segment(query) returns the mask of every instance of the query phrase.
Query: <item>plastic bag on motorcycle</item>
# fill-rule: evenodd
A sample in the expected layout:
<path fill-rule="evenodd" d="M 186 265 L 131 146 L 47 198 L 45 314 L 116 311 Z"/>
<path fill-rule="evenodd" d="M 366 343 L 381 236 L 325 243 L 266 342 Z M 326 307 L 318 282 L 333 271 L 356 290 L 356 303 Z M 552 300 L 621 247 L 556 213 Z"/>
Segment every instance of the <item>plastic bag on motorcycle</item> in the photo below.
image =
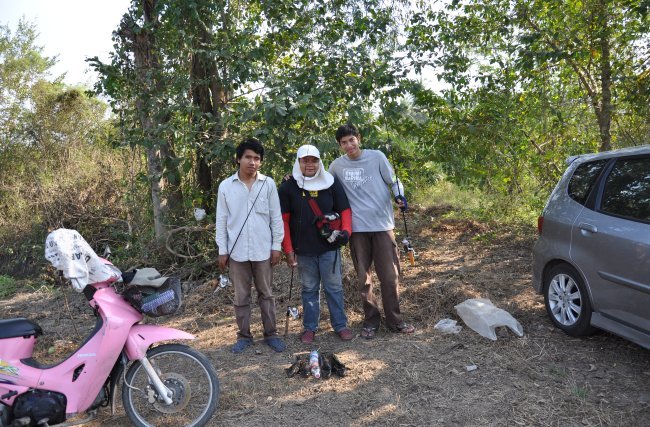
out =
<path fill-rule="evenodd" d="M 79 292 L 83 291 L 87 284 L 94 284 L 104 282 L 113 282 L 119 279 L 121 272 L 108 261 L 100 258 L 81 235 L 75 230 L 61 228 L 53 231 L 47 236 L 45 248 L 45 258 L 51 263 L 53 267 L 62 272 L 63 276 L 70 281 L 74 289 Z"/>
<path fill-rule="evenodd" d="M 182 303 L 182 292 L 180 279 L 176 277 L 168 277 L 160 287 L 154 287 L 138 285 L 131 285 L 126 288 L 122 294 L 132 306 L 142 313 L 148 316 L 155 317 L 170 315 L 176 312 L 180 307 Z"/>

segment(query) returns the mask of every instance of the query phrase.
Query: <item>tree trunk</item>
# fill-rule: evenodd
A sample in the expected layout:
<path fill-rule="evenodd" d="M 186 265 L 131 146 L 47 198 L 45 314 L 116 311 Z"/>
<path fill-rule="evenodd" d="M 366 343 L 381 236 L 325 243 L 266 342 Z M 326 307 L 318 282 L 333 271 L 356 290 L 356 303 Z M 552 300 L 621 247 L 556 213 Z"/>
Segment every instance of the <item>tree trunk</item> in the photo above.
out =
<path fill-rule="evenodd" d="M 199 110 L 200 114 L 193 118 L 195 126 L 206 131 L 201 133 L 199 146 L 196 151 L 196 159 L 197 163 L 196 172 L 198 185 L 203 194 L 203 208 L 209 209 L 208 195 L 210 195 L 212 188 L 212 179 L 208 162 L 205 154 L 209 148 L 209 140 L 214 137 L 213 125 L 210 125 L 207 113 L 212 114 L 213 110 L 208 81 L 210 77 L 205 62 L 208 60 L 204 54 L 194 53 L 192 57 L 191 71 L 192 91 L 192 100 L 195 107 Z"/>
<path fill-rule="evenodd" d="M 159 136 L 158 131 L 161 124 L 167 119 L 162 115 L 156 113 L 153 103 L 147 100 L 155 99 L 155 94 L 160 93 L 161 83 L 156 74 L 160 66 L 158 55 L 155 44 L 155 30 L 158 19 L 156 8 L 157 0 L 142 0 L 144 25 L 139 26 L 134 18 L 123 20 L 120 30 L 123 36 L 131 42 L 134 56 L 136 80 L 142 89 L 141 94 L 135 102 L 138 115 L 145 139 L 148 173 L 151 189 L 155 236 L 158 243 L 165 243 L 168 231 L 166 225 L 169 221 L 170 212 L 176 211 L 182 202 L 178 183 L 171 185 L 165 177 L 164 161 L 174 157 L 174 152 L 170 143 Z"/>
<path fill-rule="evenodd" d="M 162 196 L 163 192 L 162 191 L 161 181 L 158 177 L 162 175 L 162 169 L 157 150 L 151 146 L 146 149 L 148 174 L 150 180 L 154 222 L 154 228 L 156 240 L 161 243 L 165 241 L 167 236 L 167 228 L 165 227 L 166 213 L 167 208 L 165 199 Z"/>
<path fill-rule="evenodd" d="M 207 210 L 213 210 L 215 204 L 213 187 L 214 175 L 212 171 L 206 154 L 214 151 L 214 145 L 222 143 L 225 133 L 222 118 L 222 113 L 227 101 L 227 92 L 222 83 L 223 76 L 221 75 L 213 58 L 208 54 L 205 47 L 213 44 L 212 36 L 208 29 L 202 28 L 199 46 L 195 46 L 191 64 L 192 98 L 194 106 L 200 111 L 200 116 L 194 118 L 195 124 L 200 124 L 199 128 L 205 131 L 200 140 L 200 145 L 196 152 L 197 160 L 197 181 L 203 194 L 203 207 Z"/>

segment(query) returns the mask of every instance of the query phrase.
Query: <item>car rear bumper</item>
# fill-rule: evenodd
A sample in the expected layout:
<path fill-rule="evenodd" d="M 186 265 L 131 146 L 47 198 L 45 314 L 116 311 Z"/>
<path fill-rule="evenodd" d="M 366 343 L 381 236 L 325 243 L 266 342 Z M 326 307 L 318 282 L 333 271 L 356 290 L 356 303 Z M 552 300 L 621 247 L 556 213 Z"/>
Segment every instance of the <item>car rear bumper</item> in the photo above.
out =
<path fill-rule="evenodd" d="M 533 248 L 532 277 L 532 285 L 534 289 L 537 293 L 541 294 L 543 290 L 543 276 L 544 268 L 548 261 L 548 258 L 545 254 L 545 242 L 542 238 L 538 239 Z"/>

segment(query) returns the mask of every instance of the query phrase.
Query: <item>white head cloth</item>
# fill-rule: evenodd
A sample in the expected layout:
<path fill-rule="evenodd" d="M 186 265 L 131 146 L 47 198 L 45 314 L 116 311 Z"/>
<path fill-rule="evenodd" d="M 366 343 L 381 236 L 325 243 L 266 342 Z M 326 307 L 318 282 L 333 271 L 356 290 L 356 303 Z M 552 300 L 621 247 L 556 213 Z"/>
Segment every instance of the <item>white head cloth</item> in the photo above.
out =
<path fill-rule="evenodd" d="M 298 150 L 296 160 L 293 167 L 292 175 L 299 187 L 309 191 L 318 191 L 326 189 L 332 186 L 334 179 L 333 175 L 326 171 L 322 162 L 319 151 L 314 145 L 303 145 Z M 305 177 L 302 173 L 300 168 L 299 159 L 308 156 L 312 156 L 319 159 L 319 167 L 316 173 L 313 177 Z"/>

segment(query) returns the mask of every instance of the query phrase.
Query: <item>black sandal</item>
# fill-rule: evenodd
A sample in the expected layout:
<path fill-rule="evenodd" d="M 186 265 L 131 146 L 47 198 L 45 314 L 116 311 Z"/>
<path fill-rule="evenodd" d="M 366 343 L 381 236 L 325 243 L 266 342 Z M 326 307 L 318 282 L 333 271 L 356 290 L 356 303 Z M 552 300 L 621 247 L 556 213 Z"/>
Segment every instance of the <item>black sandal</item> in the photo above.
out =
<path fill-rule="evenodd" d="M 375 336 L 376 332 L 376 328 L 372 327 L 363 327 L 361 331 L 360 335 L 362 338 L 369 339 L 373 339 Z"/>

